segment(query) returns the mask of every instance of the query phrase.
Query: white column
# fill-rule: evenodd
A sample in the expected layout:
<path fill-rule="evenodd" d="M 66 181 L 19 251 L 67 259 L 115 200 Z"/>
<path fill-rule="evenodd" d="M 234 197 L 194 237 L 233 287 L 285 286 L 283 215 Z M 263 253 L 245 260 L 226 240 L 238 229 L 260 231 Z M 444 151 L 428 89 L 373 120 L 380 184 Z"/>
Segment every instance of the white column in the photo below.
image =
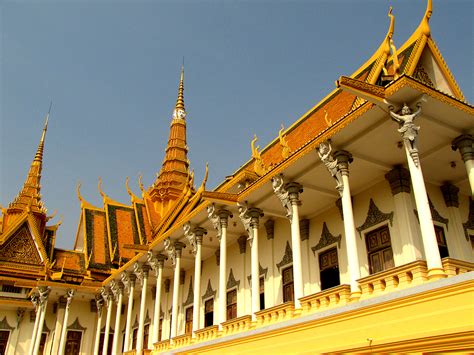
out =
<path fill-rule="evenodd" d="M 403 264 L 422 259 L 422 252 L 423 248 L 421 243 L 421 239 L 418 222 L 414 213 L 415 207 L 412 200 L 411 194 L 410 175 L 408 170 L 402 167 L 395 167 L 384 176 L 389 183 L 393 197 L 395 209 L 394 208 L 395 219 L 398 225 L 399 231 L 398 237 L 401 245 L 401 250 L 398 252 L 400 260 Z M 396 254 L 395 249 L 393 254 Z"/>
<path fill-rule="evenodd" d="M 165 250 L 167 251 L 172 263 L 174 266 L 174 280 L 173 285 L 172 308 L 172 314 L 170 340 L 172 340 L 177 334 L 178 308 L 179 292 L 180 284 L 181 256 L 182 250 L 185 246 L 183 243 L 176 241 L 173 244 L 170 239 L 165 239 Z"/>
<path fill-rule="evenodd" d="M 36 338 L 38 330 L 38 326 L 40 317 L 41 309 L 39 301 L 39 295 L 35 294 L 34 293 L 31 297 L 32 302 L 35 307 L 35 321 L 33 331 L 31 337 L 30 345 L 29 349 L 28 354 L 33 354 L 35 343 Z"/>
<path fill-rule="evenodd" d="M 453 150 L 458 149 L 464 162 L 468 177 L 470 185 L 471 191 L 471 196 L 474 196 L 474 137 L 469 134 L 465 134 L 458 137 L 452 142 L 452 146 Z"/>
<path fill-rule="evenodd" d="M 166 256 L 160 254 L 154 255 L 150 250 L 148 253 L 148 261 L 152 267 L 155 272 L 156 276 L 156 288 L 154 310 L 153 319 L 153 323 L 152 332 L 153 330 L 152 339 L 152 345 L 160 341 L 159 336 L 159 325 L 161 309 L 161 301 L 162 281 L 163 267 Z"/>
<path fill-rule="evenodd" d="M 115 355 L 120 353 L 118 346 L 119 341 L 121 334 L 120 330 L 121 316 L 123 296 L 123 292 L 124 286 L 121 281 L 114 282 L 113 292 L 114 290 L 115 299 L 117 303 L 115 322 L 114 333 L 112 347 L 112 355 Z"/>
<path fill-rule="evenodd" d="M 58 300 L 57 306 L 56 321 L 54 332 L 54 335 L 51 348 L 51 353 L 55 354 L 59 354 L 61 334 L 62 328 L 63 328 L 65 311 L 66 305 L 66 299 L 64 296 L 60 296 Z"/>
<path fill-rule="evenodd" d="M 259 278 L 258 242 L 258 236 L 259 218 L 263 216 L 262 210 L 257 208 L 247 206 L 247 204 L 237 203 L 239 212 L 239 216 L 248 235 L 248 238 L 251 249 L 251 303 L 252 319 L 255 319 L 255 313 L 260 310 Z"/>
<path fill-rule="evenodd" d="M 437 279 L 446 277 L 442 266 L 434 227 L 430 209 L 419 156 L 417 146 L 417 141 L 418 133 L 420 128 L 414 124 L 414 120 L 421 114 L 421 103 L 417 103 L 418 108 L 416 112 L 412 113 L 411 109 L 405 104 L 402 109 L 400 114 L 393 113 L 393 106 L 389 106 L 391 118 L 397 122 L 400 127 L 398 130 L 401 134 L 403 141 L 412 183 L 415 200 L 417 208 L 424 250 L 428 268 L 428 279 Z"/>
<path fill-rule="evenodd" d="M 42 286 L 38 288 L 39 292 L 40 312 L 40 317 L 39 319 L 37 331 L 35 339 L 35 345 L 33 351 L 33 355 L 37 355 L 39 349 L 44 322 L 45 314 L 46 314 L 48 297 L 50 292 L 50 288 Z"/>
<path fill-rule="evenodd" d="M 102 293 L 105 300 L 105 302 L 107 309 L 106 323 L 105 326 L 104 339 L 102 351 L 102 355 L 106 355 L 107 353 L 109 339 L 110 325 L 111 321 L 112 309 L 113 304 L 111 291 L 107 289 L 106 291 L 104 288 Z"/>
<path fill-rule="evenodd" d="M 221 209 L 217 210 L 214 204 L 207 206 L 208 217 L 216 230 L 217 230 L 217 237 L 220 242 L 219 279 L 218 292 L 218 309 L 217 316 L 219 327 L 221 327 L 221 323 L 226 321 L 226 290 L 227 254 L 226 250 L 227 244 L 227 235 L 228 217 L 232 218 L 231 212 L 225 209 Z"/>
<path fill-rule="evenodd" d="M 71 289 L 67 291 L 67 296 L 63 323 L 61 333 L 59 346 L 59 350 L 58 354 L 63 355 L 65 350 L 67 331 L 67 326 L 68 322 L 69 312 L 70 305 L 74 296 L 75 290 Z"/>
<path fill-rule="evenodd" d="M 194 285 L 193 300 L 193 321 L 192 336 L 195 337 L 195 331 L 199 330 L 200 319 L 201 297 L 200 298 L 201 290 L 201 267 L 202 259 L 201 255 L 202 251 L 202 247 L 203 235 L 208 233 L 204 228 L 196 227 L 192 230 L 192 235 L 188 237 L 193 248 L 193 252 L 195 255 Z"/>
<path fill-rule="evenodd" d="M 121 276 L 122 281 L 128 290 L 128 298 L 127 313 L 125 333 L 125 339 L 124 350 L 127 351 L 133 350 L 131 348 L 132 343 L 131 338 L 132 313 L 134 298 L 135 284 L 136 278 L 135 274 L 123 272 Z"/>
<path fill-rule="evenodd" d="M 285 187 L 289 194 L 289 201 L 290 199 L 292 213 L 290 217 L 293 264 L 294 290 L 294 300 L 295 308 L 300 308 L 300 303 L 299 299 L 304 296 L 304 290 L 302 266 L 301 248 L 301 244 L 299 211 L 298 207 L 301 203 L 298 195 L 304 191 L 301 184 L 294 182 L 289 182 Z"/>
<path fill-rule="evenodd" d="M 96 295 L 97 315 L 97 324 L 95 337 L 94 346 L 94 350 L 93 355 L 98 355 L 99 353 L 100 338 L 102 321 L 102 310 L 104 303 L 102 296 L 98 295 Z"/>
<path fill-rule="evenodd" d="M 352 155 L 348 152 L 343 150 L 341 151 L 335 152 L 334 157 L 338 163 L 338 168 L 342 176 L 342 207 L 344 219 L 344 230 L 348 262 L 348 267 L 350 275 L 351 297 L 352 299 L 356 299 L 360 298 L 361 292 L 360 287 L 357 280 L 360 278 L 360 266 L 358 254 L 355 228 L 349 180 L 349 165 L 352 161 Z"/>
<path fill-rule="evenodd" d="M 142 287 L 140 307 L 139 320 L 139 324 L 138 328 L 136 348 L 137 354 L 141 354 L 143 347 L 143 342 L 144 326 L 146 307 L 146 299 L 148 284 L 148 276 L 150 267 L 147 263 L 140 266 L 137 262 L 135 270 L 137 271 L 140 269 L 142 276 Z"/>
<path fill-rule="evenodd" d="M 436 237 L 431 212 L 429 205 L 426 189 L 422 172 L 420 162 L 416 166 L 407 146 L 408 142 L 405 142 L 405 149 L 414 193 L 415 201 L 417 207 L 421 233 L 428 270 L 428 279 L 437 279 L 446 277 L 442 265 Z"/>

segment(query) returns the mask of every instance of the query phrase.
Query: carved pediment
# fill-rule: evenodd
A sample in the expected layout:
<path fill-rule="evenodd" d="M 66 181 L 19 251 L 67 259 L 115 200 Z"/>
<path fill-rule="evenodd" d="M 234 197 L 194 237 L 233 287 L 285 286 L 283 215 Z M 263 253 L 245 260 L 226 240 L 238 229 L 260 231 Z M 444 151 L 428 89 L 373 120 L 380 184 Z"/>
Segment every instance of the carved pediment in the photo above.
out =
<path fill-rule="evenodd" d="M 0 248 L 0 261 L 12 262 L 14 263 L 34 265 L 42 265 L 42 261 L 34 241 L 26 225 L 23 225 L 20 229 L 5 242 Z"/>

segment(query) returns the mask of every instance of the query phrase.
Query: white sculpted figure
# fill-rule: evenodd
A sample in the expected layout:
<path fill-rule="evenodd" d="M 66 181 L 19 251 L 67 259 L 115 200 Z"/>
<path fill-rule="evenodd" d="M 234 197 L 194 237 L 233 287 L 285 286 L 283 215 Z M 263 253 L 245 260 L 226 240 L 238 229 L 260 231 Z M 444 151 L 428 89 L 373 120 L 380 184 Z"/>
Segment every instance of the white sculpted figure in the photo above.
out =
<path fill-rule="evenodd" d="M 239 216 L 243 224 L 245 229 L 248 234 L 248 239 L 251 243 L 253 240 L 253 229 L 251 226 L 251 218 L 248 214 L 248 207 L 246 203 L 242 204 L 242 203 L 237 202 L 239 214 Z"/>
<path fill-rule="evenodd" d="M 176 264 L 176 252 L 174 247 L 175 246 L 171 244 L 171 240 L 169 237 L 164 240 L 164 245 L 165 249 L 167 252 L 173 266 Z"/>
<path fill-rule="evenodd" d="M 191 246 L 193 254 L 196 254 L 197 250 L 196 239 L 195 233 L 191 231 L 191 229 L 192 227 L 190 222 L 188 222 L 183 225 L 184 234 Z"/>
<path fill-rule="evenodd" d="M 220 218 L 217 213 L 216 210 L 215 204 L 212 204 L 207 207 L 208 217 L 216 231 L 217 231 L 217 237 L 219 241 L 220 241 L 222 233 L 222 227 L 220 222 Z"/>
<path fill-rule="evenodd" d="M 325 165 L 328 170 L 336 181 L 337 185 L 336 184 L 336 188 L 342 195 L 343 188 L 343 184 L 342 175 L 340 170 L 338 166 L 338 161 L 332 155 L 332 149 L 331 144 L 327 141 L 321 143 L 318 147 L 318 154 L 321 160 Z"/>
<path fill-rule="evenodd" d="M 394 107 L 389 105 L 390 114 L 391 118 L 401 126 L 398 130 L 402 136 L 406 147 L 416 166 L 418 167 L 419 163 L 418 151 L 417 146 L 417 138 L 420 127 L 415 125 L 414 121 L 421 113 L 421 102 L 418 102 L 416 105 L 418 109 L 413 114 L 411 110 L 405 103 L 401 111 L 401 115 L 397 114 L 393 111 Z"/>
<path fill-rule="evenodd" d="M 285 189 L 283 176 L 284 175 L 280 174 L 275 176 L 272 179 L 272 185 L 274 192 L 280 200 L 282 204 L 286 211 L 286 217 L 291 218 L 292 213 L 292 209 L 288 191 Z"/>

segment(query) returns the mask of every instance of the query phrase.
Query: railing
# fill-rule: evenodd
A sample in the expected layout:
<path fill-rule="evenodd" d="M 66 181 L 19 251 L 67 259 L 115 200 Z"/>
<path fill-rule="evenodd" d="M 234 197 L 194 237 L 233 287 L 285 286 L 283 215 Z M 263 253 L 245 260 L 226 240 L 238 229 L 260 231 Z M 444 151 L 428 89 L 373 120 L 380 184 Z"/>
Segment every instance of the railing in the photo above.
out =
<path fill-rule="evenodd" d="M 305 296 L 299 299 L 301 304 L 302 310 L 303 313 L 314 312 L 319 310 L 331 308 L 348 304 L 351 296 L 350 285 L 340 285 L 311 295 Z"/>
<path fill-rule="evenodd" d="M 420 284 L 427 280 L 427 270 L 426 261 L 419 260 L 414 262 L 390 269 L 362 278 L 358 280 L 362 292 L 361 299 L 369 298 L 380 295 L 380 294 Z"/>
<path fill-rule="evenodd" d="M 282 304 L 259 311 L 255 313 L 257 323 L 256 326 L 261 326 L 290 319 L 293 317 L 295 311 L 294 302 L 290 301 Z"/>
<path fill-rule="evenodd" d="M 183 346 L 190 345 L 192 340 L 192 335 L 190 334 L 184 334 L 182 335 L 177 336 L 173 338 L 172 339 L 172 343 L 174 347 L 179 347 Z"/>
<path fill-rule="evenodd" d="M 443 268 L 448 277 L 454 276 L 474 270 L 474 263 L 472 263 L 455 259 L 451 258 L 443 258 L 442 261 Z"/>
<path fill-rule="evenodd" d="M 196 342 L 200 341 L 204 341 L 214 339 L 218 336 L 219 332 L 219 328 L 218 325 L 214 325 L 198 330 L 194 332 L 196 337 L 195 338 Z"/>
<path fill-rule="evenodd" d="M 168 350 L 170 347 L 170 341 L 171 340 L 167 339 L 156 343 L 154 343 L 154 350 L 159 351 L 159 352 Z"/>
<path fill-rule="evenodd" d="M 232 319 L 222 323 L 222 335 L 227 335 L 240 332 L 249 330 L 253 328 L 252 325 L 252 318 L 250 315 L 246 315 L 236 318 Z"/>

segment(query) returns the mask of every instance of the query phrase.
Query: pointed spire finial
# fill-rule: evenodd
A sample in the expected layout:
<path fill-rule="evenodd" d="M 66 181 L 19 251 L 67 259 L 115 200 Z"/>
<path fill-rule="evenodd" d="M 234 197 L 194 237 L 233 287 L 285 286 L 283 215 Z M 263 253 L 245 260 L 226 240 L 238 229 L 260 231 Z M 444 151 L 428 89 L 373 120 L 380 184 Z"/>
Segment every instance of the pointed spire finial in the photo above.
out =
<path fill-rule="evenodd" d="M 178 96 L 175 108 L 175 113 L 179 110 L 185 111 L 184 100 L 184 58 L 183 56 L 183 61 L 181 69 L 179 86 L 178 91 Z M 179 117 L 179 113 L 177 113 L 178 118 L 182 118 L 184 117 Z"/>
<path fill-rule="evenodd" d="M 428 38 L 430 35 L 430 30 L 429 21 L 431 17 L 433 8 L 432 4 L 432 0 L 427 0 L 427 5 L 426 10 L 424 16 L 420 25 L 420 28 L 424 35 L 426 35 Z"/>

